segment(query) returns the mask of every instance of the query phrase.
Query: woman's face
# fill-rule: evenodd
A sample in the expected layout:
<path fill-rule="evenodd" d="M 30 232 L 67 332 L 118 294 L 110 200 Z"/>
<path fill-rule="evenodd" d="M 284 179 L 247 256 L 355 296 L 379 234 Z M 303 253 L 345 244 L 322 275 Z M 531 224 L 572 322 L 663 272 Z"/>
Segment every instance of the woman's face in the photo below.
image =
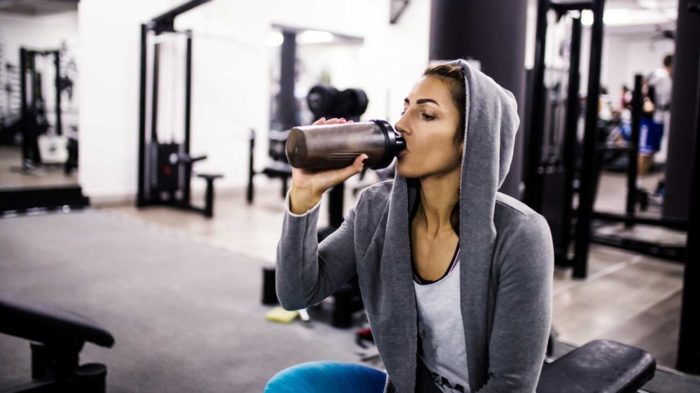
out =
<path fill-rule="evenodd" d="M 414 86 L 404 101 L 404 110 L 400 119 L 395 125 L 396 130 L 403 135 L 406 142 L 406 149 L 399 154 L 397 165 L 397 170 L 400 175 L 407 178 L 421 178 L 433 175 L 448 174 L 461 165 L 462 144 L 456 134 L 460 118 L 459 111 L 451 97 L 448 85 L 438 77 L 422 77 Z"/>

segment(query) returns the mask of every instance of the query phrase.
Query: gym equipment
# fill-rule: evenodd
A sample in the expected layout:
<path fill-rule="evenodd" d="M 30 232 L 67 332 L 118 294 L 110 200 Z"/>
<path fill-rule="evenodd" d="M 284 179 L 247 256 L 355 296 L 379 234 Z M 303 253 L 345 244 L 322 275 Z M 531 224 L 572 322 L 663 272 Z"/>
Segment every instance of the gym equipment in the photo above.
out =
<path fill-rule="evenodd" d="M 141 25 L 140 80 L 140 94 L 138 186 L 137 191 L 136 206 L 140 208 L 148 206 L 161 205 L 202 213 L 207 218 L 213 217 L 214 199 L 214 181 L 224 176 L 217 174 L 198 174 L 197 177 L 204 179 L 206 183 L 205 206 L 201 207 L 192 205 L 190 187 L 193 165 L 207 156 L 190 156 L 190 120 L 192 68 L 192 31 L 175 31 L 174 21 L 177 16 L 211 0 L 192 0 L 165 13 Z M 172 141 L 168 143 L 159 140 L 158 131 L 158 95 L 159 55 L 162 38 L 166 35 L 173 36 L 184 36 L 186 41 L 185 68 L 184 121 L 184 141 L 180 143 Z M 152 67 L 151 74 L 146 69 L 150 60 Z M 150 88 L 151 100 L 147 100 L 147 92 Z M 150 120 L 150 127 L 147 133 L 147 120 Z"/>
<path fill-rule="evenodd" d="M 594 182 L 596 190 L 600 172 L 601 155 L 611 151 L 619 151 L 628 154 L 627 161 L 627 194 L 624 214 L 618 214 L 582 209 L 583 214 L 590 214 L 594 220 L 604 223 L 623 223 L 629 228 L 637 224 L 663 227 L 680 231 L 687 231 L 687 220 L 663 218 L 637 217 L 635 208 L 638 204 L 642 207 L 645 200 L 645 193 L 637 187 L 637 158 L 639 150 L 639 142 L 643 101 L 642 91 L 643 75 L 636 75 L 635 78 L 632 102 L 632 114 L 631 137 L 628 146 L 610 146 L 598 143 L 595 162 L 590 163 L 594 168 Z M 677 262 L 683 262 L 685 255 L 685 247 L 669 245 L 609 235 L 602 235 L 595 232 L 603 225 L 597 225 L 592 231 L 591 242 L 608 246 L 634 251 L 642 254 Z"/>
<path fill-rule="evenodd" d="M 362 89 L 351 88 L 340 91 L 331 85 L 319 84 L 312 87 L 307 94 L 307 104 L 314 117 L 314 121 L 323 118 L 341 117 L 348 120 L 359 121 L 360 116 L 365 112 L 369 101 L 366 94 Z M 282 131 L 272 130 L 268 132 L 268 154 L 270 158 L 268 165 L 261 171 L 255 171 L 254 166 L 255 131 L 251 129 L 249 141 L 249 153 L 248 182 L 246 195 L 247 203 L 251 204 L 254 199 L 254 175 L 263 174 L 270 178 L 280 178 L 282 182 L 281 197 L 285 198 L 288 188 L 288 180 L 291 176 L 291 168 L 288 161 L 286 144 L 290 134 L 290 129 L 299 128 L 294 124 L 287 124 Z M 340 203 L 340 218 L 338 216 L 336 199 L 332 203 L 331 226 L 339 226 L 342 221 L 342 199 Z M 290 118 L 287 123 L 291 122 L 291 118 L 295 118 L 292 114 L 284 113 L 279 116 Z M 337 186 L 330 193 L 337 196 L 338 190 L 333 193 Z M 279 111 L 283 111 L 281 105 Z"/>
<path fill-rule="evenodd" d="M 653 357 L 643 350 L 612 341 L 604 340 L 597 340 L 588 343 L 549 363 L 544 364 L 537 389 L 537 393 L 586 393 L 590 392 L 621 393 L 634 393 L 654 377 L 656 367 L 656 363 Z"/>
<path fill-rule="evenodd" d="M 258 174 L 263 174 L 270 178 L 279 178 L 282 182 L 281 197 L 285 198 L 288 188 L 288 181 L 291 176 L 291 168 L 288 163 L 285 153 L 285 146 L 289 130 L 283 131 L 278 131 L 272 130 L 268 132 L 268 154 L 270 159 L 266 167 L 261 171 L 256 171 L 254 167 L 254 155 L 256 135 L 255 131 L 251 130 L 249 136 L 249 152 L 248 175 L 248 181 L 246 191 L 246 200 L 249 205 L 253 203 L 254 197 L 254 176 Z"/>
<path fill-rule="evenodd" d="M 329 118 L 340 117 L 356 121 L 366 110 L 368 103 L 368 99 L 366 94 L 363 90 L 350 88 L 340 91 L 331 85 L 323 84 L 319 84 L 312 87 L 307 96 L 307 102 L 309 109 L 314 115 L 315 119 L 323 117 Z"/>
<path fill-rule="evenodd" d="M 51 211 L 56 210 L 66 212 L 73 210 L 81 209 L 90 206 L 90 199 L 82 194 L 82 190 L 80 186 L 53 186 L 51 187 L 37 187 L 7 188 L 0 190 L 0 217 L 16 215 L 22 213 L 45 211 Z"/>
<path fill-rule="evenodd" d="M 528 156 L 526 160 L 524 201 L 532 208 L 544 215 L 552 229 L 555 253 L 555 263 L 559 266 L 574 266 L 574 277 L 586 277 L 585 259 L 587 255 L 590 236 L 590 217 L 581 214 L 582 208 L 592 206 L 593 201 L 594 175 L 593 168 L 589 165 L 595 157 L 595 146 L 598 127 L 598 106 L 601 54 L 602 49 L 604 0 L 574 2 L 538 0 L 535 61 L 532 76 L 532 88 L 527 136 Z M 547 100 L 545 81 L 548 16 L 552 12 L 558 22 L 570 21 L 571 42 L 569 48 L 567 81 L 562 80 L 550 90 L 550 100 Z M 585 122 L 584 145 L 582 151 L 582 162 L 577 172 L 576 154 L 578 122 L 580 109 L 578 96 L 582 25 L 580 13 L 585 10 L 592 10 L 593 16 Z M 551 94 L 556 93 L 554 100 L 562 103 L 563 87 L 566 83 L 566 109 L 561 120 L 560 107 L 551 105 Z M 573 201 L 576 190 L 579 196 L 579 204 L 574 232 L 574 220 Z M 569 257 L 569 245 L 573 239 L 576 245 L 574 258 Z M 579 188 L 574 189 L 577 173 Z"/>
<path fill-rule="evenodd" d="M 700 207 L 698 203 L 700 199 L 700 50 L 698 54 L 695 105 L 695 113 L 694 162 L 692 168 L 692 182 L 690 199 L 691 203 L 690 208 L 686 246 L 685 264 L 682 305 L 678 346 L 677 368 L 682 371 L 696 374 L 700 374 L 700 337 L 698 333 L 700 329 L 700 316 L 697 311 L 700 306 L 700 253 Z M 700 2 L 687 4 L 687 10 L 679 10 L 685 13 L 683 23 L 696 24 L 700 21 Z M 680 33 L 685 35 L 688 30 L 684 30 Z"/>
<path fill-rule="evenodd" d="M 369 156 L 365 162 L 366 168 L 379 169 L 388 166 L 399 152 L 405 148 L 405 143 L 402 136 L 395 132 L 388 122 L 381 120 L 373 120 L 366 122 L 295 127 L 290 131 L 286 146 L 287 157 L 292 167 L 316 170 L 342 168 L 351 164 L 358 155 L 365 153 Z"/>
<path fill-rule="evenodd" d="M 4 96 L 2 101 L 0 101 L 0 144 L 13 146 L 21 144 L 22 135 L 22 131 L 20 127 L 21 113 L 21 97 L 20 72 L 19 67 L 5 61 L 2 53 L 0 50 L 0 96 Z"/>
<path fill-rule="evenodd" d="M 21 168 L 23 172 L 28 172 L 40 165 L 48 163 L 42 161 L 42 156 L 39 146 L 39 137 L 47 133 L 49 126 L 46 114 L 45 99 L 43 93 L 42 74 L 36 70 L 37 58 L 52 58 L 54 67 L 55 103 L 55 109 L 54 138 L 61 138 L 63 133 L 62 126 L 62 115 L 61 98 L 64 85 L 62 81 L 60 69 L 61 61 L 59 50 L 31 50 L 21 46 L 19 51 L 20 63 L 19 77 L 20 83 L 20 100 L 21 116 L 18 124 L 22 137 L 22 163 Z M 67 157 L 62 160 L 67 161 Z"/>
<path fill-rule="evenodd" d="M 100 346 L 110 348 L 114 345 L 114 338 L 108 331 L 89 319 L 76 313 L 49 306 L 23 303 L 16 300 L 0 299 L 0 333 L 31 341 L 31 375 L 32 381 L 14 386 L 3 387 L 0 392 L 7 393 L 34 392 L 54 392 L 105 393 L 107 368 L 104 364 L 92 363 L 80 365 L 79 354 L 86 342 Z"/>
<path fill-rule="evenodd" d="M 569 49 L 568 80 L 565 94 L 560 84 L 554 89 L 547 87 L 544 49 L 537 50 L 535 63 L 528 145 L 530 152 L 527 168 L 525 202 L 547 218 L 552 232 L 555 251 L 555 263 L 560 266 L 573 268 L 573 277 L 586 278 L 589 246 L 591 242 L 629 250 L 673 261 L 683 261 L 684 248 L 622 237 L 598 235 L 595 229 L 603 223 L 623 223 L 628 227 L 638 224 L 657 226 L 684 231 L 688 223 L 682 220 L 639 217 L 634 213 L 638 204 L 644 207 L 645 195 L 637 189 L 637 160 L 642 108 L 642 77 L 637 75 L 632 105 L 632 134 L 630 143 L 623 145 L 606 143 L 606 124 L 598 117 L 598 105 L 602 27 L 595 22 L 602 23 L 603 0 L 579 3 L 544 1 L 539 2 L 538 27 L 538 48 L 546 46 L 547 12 L 555 11 L 557 19 L 571 22 L 571 41 Z M 625 154 L 627 158 L 627 194 L 625 215 L 593 211 L 603 157 L 610 154 Z M 579 112 L 579 65 L 581 46 L 581 22 L 579 14 L 568 13 L 591 8 L 594 12 L 594 20 L 589 70 L 589 81 L 583 147 L 579 148 L 577 139 Z M 573 207 L 576 194 L 578 194 L 578 206 L 575 212 Z M 566 111 L 560 110 L 565 99 Z M 582 150 L 577 163 L 577 150 Z M 573 257 L 569 255 L 573 242 Z"/>

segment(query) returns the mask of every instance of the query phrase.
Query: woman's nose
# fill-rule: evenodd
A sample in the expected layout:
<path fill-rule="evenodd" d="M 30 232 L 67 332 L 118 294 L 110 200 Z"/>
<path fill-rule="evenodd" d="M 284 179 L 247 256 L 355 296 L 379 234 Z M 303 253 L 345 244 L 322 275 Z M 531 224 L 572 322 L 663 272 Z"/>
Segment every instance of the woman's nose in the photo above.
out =
<path fill-rule="evenodd" d="M 394 127 L 396 131 L 402 135 L 405 135 L 409 133 L 407 130 L 404 119 L 403 115 L 395 124 Z"/>

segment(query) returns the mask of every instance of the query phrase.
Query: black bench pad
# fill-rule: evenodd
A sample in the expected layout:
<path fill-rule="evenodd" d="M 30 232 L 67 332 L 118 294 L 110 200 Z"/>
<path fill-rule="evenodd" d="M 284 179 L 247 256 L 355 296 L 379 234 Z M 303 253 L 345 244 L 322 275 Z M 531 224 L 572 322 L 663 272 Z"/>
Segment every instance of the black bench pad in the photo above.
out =
<path fill-rule="evenodd" d="M 9 335 L 40 343 L 78 343 L 89 342 L 104 347 L 113 347 L 114 339 L 110 333 L 93 321 L 79 314 L 51 306 L 31 304 L 5 298 L 0 300 L 0 333 Z"/>
<path fill-rule="evenodd" d="M 537 390 L 538 393 L 618 393 L 635 392 L 653 377 L 656 367 L 656 363 L 653 357 L 643 350 L 612 341 L 604 340 L 598 340 L 587 343 L 549 364 L 545 364 L 542 373 Z"/>

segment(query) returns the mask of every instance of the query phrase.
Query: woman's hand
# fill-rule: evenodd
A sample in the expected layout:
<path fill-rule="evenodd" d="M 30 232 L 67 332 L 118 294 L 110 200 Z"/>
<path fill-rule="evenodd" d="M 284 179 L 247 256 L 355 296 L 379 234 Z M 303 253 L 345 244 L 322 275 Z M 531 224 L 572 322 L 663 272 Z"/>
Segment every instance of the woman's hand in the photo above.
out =
<path fill-rule="evenodd" d="M 317 204 L 321 199 L 324 192 L 330 188 L 343 182 L 363 169 L 364 164 L 364 160 L 369 157 L 365 154 L 361 154 L 356 158 L 352 164 L 344 168 L 321 171 L 311 171 L 292 167 L 292 184 L 290 192 L 290 210 L 295 214 L 303 214 Z M 322 118 L 313 123 L 313 125 L 334 124 L 342 124 L 347 122 L 344 118 L 336 118 L 328 119 Z"/>

